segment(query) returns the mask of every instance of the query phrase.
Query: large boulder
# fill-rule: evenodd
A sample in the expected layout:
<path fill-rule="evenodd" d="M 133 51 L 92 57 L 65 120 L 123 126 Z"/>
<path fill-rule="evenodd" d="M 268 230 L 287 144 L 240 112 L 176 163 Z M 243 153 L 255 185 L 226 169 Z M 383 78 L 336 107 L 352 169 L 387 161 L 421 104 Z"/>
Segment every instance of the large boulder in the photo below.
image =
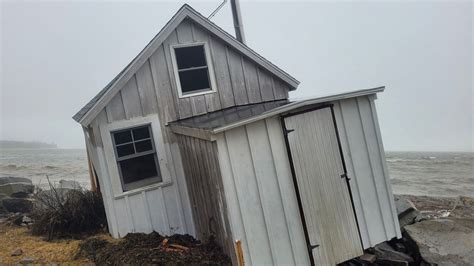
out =
<path fill-rule="evenodd" d="M 34 186 L 30 183 L 10 183 L 6 184 L 0 185 L 0 193 L 6 194 L 6 195 L 15 197 L 16 196 L 24 197 L 26 195 L 33 193 L 34 189 Z"/>
<path fill-rule="evenodd" d="M 27 178 L 19 177 L 0 177 L 0 185 L 8 184 L 13 183 L 25 183 L 32 184 L 31 180 Z"/>
<path fill-rule="evenodd" d="M 395 195 L 394 198 L 396 208 L 398 216 L 400 227 L 400 228 L 404 228 L 407 225 L 415 223 L 415 219 L 420 213 L 416 208 L 412 202 L 408 199 L 404 197 L 399 195 Z"/>
<path fill-rule="evenodd" d="M 448 219 L 442 219 L 426 220 L 410 225 L 405 226 L 405 230 L 409 238 L 417 244 L 421 256 L 425 261 L 434 265 L 473 265 L 470 263 L 474 262 L 474 254 L 473 250 L 474 244 L 474 219 L 461 218 L 457 219 L 450 218 Z"/>
<path fill-rule="evenodd" d="M 404 253 L 397 251 L 393 248 L 388 244 L 388 243 L 384 242 L 375 246 L 373 250 L 377 258 L 377 260 L 386 262 L 390 262 L 390 261 L 399 263 L 396 265 L 409 265 L 409 264 L 414 262 L 414 259 L 408 255 Z"/>
<path fill-rule="evenodd" d="M 23 213 L 27 213 L 31 211 L 33 204 L 31 200 L 22 198 L 11 198 L 7 197 L 7 198 L 2 199 L 2 203 L 5 209 L 9 212 L 17 213 L 18 212 Z"/>

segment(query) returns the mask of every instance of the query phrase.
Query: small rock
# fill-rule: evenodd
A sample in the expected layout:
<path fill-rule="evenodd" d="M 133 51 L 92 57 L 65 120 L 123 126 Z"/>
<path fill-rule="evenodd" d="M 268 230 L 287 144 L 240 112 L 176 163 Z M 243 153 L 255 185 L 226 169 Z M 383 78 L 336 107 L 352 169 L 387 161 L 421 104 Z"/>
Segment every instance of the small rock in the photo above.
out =
<path fill-rule="evenodd" d="M 358 258 L 361 260 L 367 262 L 372 263 L 376 260 L 376 256 L 372 254 L 366 253 L 363 254 L 363 255 Z"/>
<path fill-rule="evenodd" d="M 408 262 L 394 259 L 379 259 L 377 260 L 376 261 L 377 265 L 382 265 L 399 266 L 408 266 L 409 264 Z"/>
<path fill-rule="evenodd" d="M 390 245 L 385 242 L 379 244 L 374 247 L 374 252 L 378 259 L 382 260 L 395 261 L 399 262 L 400 261 L 408 263 L 412 263 L 414 262 L 413 258 L 408 255 L 401 252 L 399 252 L 393 249 Z"/>
<path fill-rule="evenodd" d="M 26 257 L 22 258 L 19 262 L 21 264 L 31 264 L 33 263 L 35 259 L 31 257 Z"/>
<path fill-rule="evenodd" d="M 396 244 L 395 242 L 395 247 L 396 251 L 403 252 L 401 253 L 406 253 L 406 250 L 407 252 L 406 246 L 401 243 L 397 242 Z"/>
<path fill-rule="evenodd" d="M 27 183 L 32 184 L 32 181 L 30 179 L 21 177 L 0 177 L 0 185 L 8 184 L 13 183 Z"/>
<path fill-rule="evenodd" d="M 2 201 L 3 205 L 7 211 L 12 212 L 14 212 L 27 213 L 31 211 L 33 205 L 31 201 L 27 199 L 15 198 L 4 198 Z"/>
<path fill-rule="evenodd" d="M 14 250 L 11 254 L 11 256 L 18 256 L 22 255 L 22 250 L 21 249 L 18 249 Z"/>
<path fill-rule="evenodd" d="M 33 193 L 34 189 L 34 187 L 32 184 L 28 183 L 10 183 L 6 184 L 0 185 L 0 193 L 6 194 L 8 196 L 12 196 L 13 194 L 17 194 L 21 192 L 28 194 L 29 194 Z"/>

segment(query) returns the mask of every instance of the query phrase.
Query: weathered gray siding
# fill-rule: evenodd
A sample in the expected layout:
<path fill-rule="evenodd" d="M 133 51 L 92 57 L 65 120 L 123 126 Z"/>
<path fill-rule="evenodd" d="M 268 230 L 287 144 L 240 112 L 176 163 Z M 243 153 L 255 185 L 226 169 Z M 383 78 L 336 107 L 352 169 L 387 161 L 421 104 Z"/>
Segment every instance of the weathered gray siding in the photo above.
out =
<path fill-rule="evenodd" d="M 350 184 L 364 248 L 368 248 L 387 240 L 401 236 L 389 178 L 386 163 L 374 102 L 373 96 L 365 96 L 334 102 L 334 110 L 348 175 L 351 179 Z"/>
<path fill-rule="evenodd" d="M 93 164 L 97 171 L 106 205 L 111 232 L 115 237 L 122 236 L 129 232 L 148 232 L 156 230 L 162 233 L 170 233 L 177 232 L 194 234 L 194 228 L 189 197 L 177 137 L 165 126 L 168 122 L 233 106 L 272 100 L 287 98 L 289 87 L 282 81 L 215 37 L 211 36 L 205 29 L 189 20 L 184 20 L 138 69 L 91 123 L 87 131 L 91 137 L 88 142 L 92 155 Z M 172 184 L 155 189 L 117 198 L 111 186 L 111 182 L 120 177 L 110 175 L 105 155 L 114 151 L 105 150 L 100 129 L 102 125 L 158 114 L 161 130 L 171 166 Z M 170 45 L 188 43 L 198 41 L 208 42 L 216 76 L 217 92 L 208 94 L 179 99 L 172 64 Z"/>
<path fill-rule="evenodd" d="M 156 231 L 162 234 L 186 233 L 194 235 L 194 225 L 184 175 L 180 153 L 176 138 L 165 126 L 161 125 L 166 152 L 169 162 L 168 169 L 171 174 L 170 183 L 157 188 L 121 196 L 117 196 L 113 189 L 113 182 L 117 182 L 120 177 L 111 175 L 106 158 L 106 153 L 113 153 L 113 150 L 105 150 L 102 137 L 101 126 L 128 118 L 138 117 L 152 110 L 141 107 L 133 107 L 135 102 L 126 103 L 132 99 L 127 98 L 122 101 L 122 93 L 126 91 L 131 94 L 151 93 L 145 91 L 148 87 L 144 86 L 140 89 L 131 85 L 126 87 L 121 93 L 117 94 L 113 100 L 97 117 L 92 123 L 88 133 L 91 138 L 86 138 L 88 148 L 91 152 L 91 159 L 97 173 L 106 210 L 110 233 L 115 237 L 122 237 L 131 232 L 148 232 Z M 138 99 L 134 101 L 141 103 Z"/>
<path fill-rule="evenodd" d="M 269 72 L 259 67 L 249 59 L 230 47 L 220 40 L 208 33 L 205 29 L 189 20 L 184 20 L 150 58 L 153 73 L 156 73 L 156 84 L 160 99 L 169 105 L 169 116 L 166 122 L 214 111 L 238 105 L 288 98 L 289 86 Z M 179 98 L 172 65 L 170 45 L 203 41 L 209 44 L 216 79 L 217 91 L 213 93 L 183 98 Z"/>
<path fill-rule="evenodd" d="M 309 265 L 309 259 L 290 169 L 279 118 L 271 118 L 233 129 L 217 135 L 218 155 L 233 237 L 236 240 L 241 240 L 246 265 Z"/>
<path fill-rule="evenodd" d="M 228 218 L 227 204 L 225 200 L 224 191 L 217 154 L 217 143 L 180 135 L 179 139 L 186 179 L 190 199 L 196 228 L 196 234 L 199 239 L 206 240 L 211 236 L 214 236 L 217 242 L 232 259 L 236 264 L 235 250 Z"/>

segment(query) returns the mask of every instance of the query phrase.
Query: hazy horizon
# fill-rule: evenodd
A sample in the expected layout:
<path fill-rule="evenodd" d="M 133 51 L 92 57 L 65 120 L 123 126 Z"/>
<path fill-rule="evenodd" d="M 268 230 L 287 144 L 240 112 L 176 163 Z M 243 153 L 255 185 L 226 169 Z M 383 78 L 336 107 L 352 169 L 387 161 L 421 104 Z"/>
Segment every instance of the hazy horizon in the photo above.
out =
<path fill-rule="evenodd" d="M 472 1 L 376 2 L 320 2 L 254 2 L 240 1 L 247 45 L 300 81 L 300 87 L 289 95 L 293 98 L 386 86 L 385 92 L 379 94 L 376 103 L 379 121 L 385 149 L 389 151 L 474 152 L 473 40 L 473 5 Z M 71 117 L 94 96 L 128 64 L 158 32 L 185 1 L 163 2 L 111 2 L 45 1 L 31 2 L 1 1 L 0 130 L 0 140 L 53 142 L 61 148 L 85 148 L 82 128 Z M 230 7 L 228 2 L 212 21 L 234 36 Z M 222 2 L 218 1 L 186 1 L 206 17 Z"/>

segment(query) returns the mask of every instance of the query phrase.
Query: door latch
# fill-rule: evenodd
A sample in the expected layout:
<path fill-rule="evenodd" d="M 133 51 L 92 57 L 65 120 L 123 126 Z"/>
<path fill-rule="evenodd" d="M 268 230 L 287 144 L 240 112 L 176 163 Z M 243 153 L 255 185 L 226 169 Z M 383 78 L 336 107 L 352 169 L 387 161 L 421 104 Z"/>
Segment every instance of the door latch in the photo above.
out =
<path fill-rule="evenodd" d="M 285 132 L 283 132 L 287 135 L 292 132 L 296 130 L 294 129 L 286 129 L 285 127 Z"/>
<path fill-rule="evenodd" d="M 340 177 L 342 178 L 346 178 L 347 180 L 351 180 L 350 179 L 347 175 L 347 173 L 343 173 L 343 175 L 342 173 Z"/>

